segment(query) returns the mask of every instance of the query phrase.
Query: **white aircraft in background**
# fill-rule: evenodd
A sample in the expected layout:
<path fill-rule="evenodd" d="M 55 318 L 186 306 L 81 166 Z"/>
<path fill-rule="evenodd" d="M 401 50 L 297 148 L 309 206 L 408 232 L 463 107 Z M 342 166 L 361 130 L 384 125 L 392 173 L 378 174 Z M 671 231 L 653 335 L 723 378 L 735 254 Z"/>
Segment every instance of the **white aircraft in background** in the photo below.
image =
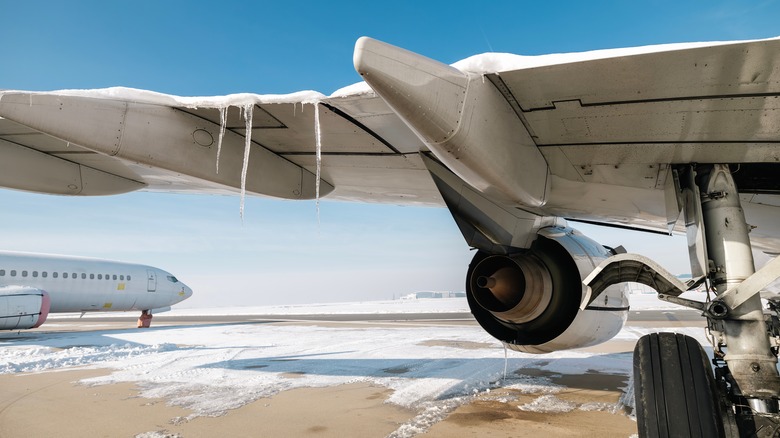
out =
<path fill-rule="evenodd" d="M 125 311 L 142 310 L 142 320 L 148 323 L 152 313 L 158 313 L 192 296 L 192 290 L 170 273 L 151 266 L 80 257 L 0 251 L 0 330 L 10 330 L 36 328 L 44 323 L 49 313 Z"/>
<path fill-rule="evenodd" d="M 451 66 L 370 38 L 361 38 L 356 45 L 352 63 L 365 82 L 326 96 L 316 93 L 187 98 L 124 88 L 44 92 L 0 91 L 0 186 L 35 192 L 68 195 L 108 195 L 140 190 L 209 193 L 240 192 L 287 199 L 327 199 L 447 207 L 469 245 L 477 250 L 466 276 L 467 297 L 473 316 L 485 330 L 513 350 L 542 353 L 597 344 L 618 334 L 626 319 L 629 302 L 619 283 L 639 282 L 657 289 L 659 298 L 698 310 L 707 321 L 713 352 L 712 362 L 694 338 L 674 333 L 653 333 L 640 338 L 633 360 L 639 436 L 752 436 L 780 429 L 780 373 L 777 366 L 780 347 L 780 301 L 764 310 L 759 292 L 780 276 L 780 257 L 756 271 L 751 248 L 780 255 L 780 39 L 674 45 L 534 57 L 492 54 L 474 56 Z M 686 285 L 648 258 L 606 248 L 569 227 L 570 220 L 687 236 L 693 281 Z M 712 297 L 705 302 L 679 298 L 682 292 L 705 284 Z"/>

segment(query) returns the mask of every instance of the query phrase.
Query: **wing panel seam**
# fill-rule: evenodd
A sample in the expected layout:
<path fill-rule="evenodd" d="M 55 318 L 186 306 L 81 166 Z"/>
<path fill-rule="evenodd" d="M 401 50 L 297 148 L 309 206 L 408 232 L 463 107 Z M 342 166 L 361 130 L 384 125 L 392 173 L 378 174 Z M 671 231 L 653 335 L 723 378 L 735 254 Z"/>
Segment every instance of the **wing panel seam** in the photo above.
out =
<path fill-rule="evenodd" d="M 386 140 L 378 134 L 363 124 L 347 113 L 340 109 L 330 104 L 323 102 L 319 102 L 324 106 L 335 114 L 339 116 L 353 124 L 380 142 L 396 154 L 401 154 L 401 152 Z"/>

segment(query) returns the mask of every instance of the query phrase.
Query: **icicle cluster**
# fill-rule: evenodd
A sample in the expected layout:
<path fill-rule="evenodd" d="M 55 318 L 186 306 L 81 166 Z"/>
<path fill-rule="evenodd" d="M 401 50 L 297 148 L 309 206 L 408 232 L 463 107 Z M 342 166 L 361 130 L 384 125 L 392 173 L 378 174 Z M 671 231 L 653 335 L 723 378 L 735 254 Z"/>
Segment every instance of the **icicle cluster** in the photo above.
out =
<path fill-rule="evenodd" d="M 251 149 L 254 102 L 241 105 L 236 105 L 240 112 L 239 116 L 244 118 L 246 131 L 245 142 L 240 184 L 240 217 L 243 222 L 244 215 L 246 192 L 246 181 L 248 170 L 250 153 Z M 322 156 L 322 138 L 320 116 L 320 108 L 319 101 L 312 102 L 315 109 L 314 119 L 315 141 L 316 165 L 315 196 L 317 220 L 319 225 L 320 219 L 320 211 L 319 206 L 321 182 Z M 225 136 L 228 112 L 231 104 L 223 105 L 217 107 L 220 113 L 220 129 L 217 144 L 216 173 L 219 174 L 219 165 L 223 141 Z M 303 109 L 304 103 L 301 103 Z M 294 103 L 294 112 L 296 106 Z"/>

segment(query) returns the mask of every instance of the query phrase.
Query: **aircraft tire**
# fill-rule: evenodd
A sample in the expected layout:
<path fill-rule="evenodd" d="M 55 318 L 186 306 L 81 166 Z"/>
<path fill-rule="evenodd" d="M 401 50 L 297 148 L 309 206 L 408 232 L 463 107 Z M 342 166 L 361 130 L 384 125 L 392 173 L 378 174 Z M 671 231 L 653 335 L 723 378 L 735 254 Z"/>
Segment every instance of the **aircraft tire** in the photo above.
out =
<path fill-rule="evenodd" d="M 635 348 L 633 358 L 637 424 L 640 438 L 649 437 L 724 437 L 724 430 L 717 395 L 713 372 L 706 355 L 699 342 L 688 336 L 671 333 L 653 333 L 640 338 Z"/>

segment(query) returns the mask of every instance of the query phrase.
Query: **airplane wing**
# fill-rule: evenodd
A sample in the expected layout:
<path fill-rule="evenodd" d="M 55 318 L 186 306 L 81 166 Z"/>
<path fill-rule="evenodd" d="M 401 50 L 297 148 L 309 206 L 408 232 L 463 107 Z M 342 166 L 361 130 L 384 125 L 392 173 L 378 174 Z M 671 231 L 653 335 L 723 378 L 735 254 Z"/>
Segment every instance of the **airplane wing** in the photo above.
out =
<path fill-rule="evenodd" d="M 776 54 L 780 52 L 780 40 L 664 47 L 537 59 L 490 54 L 463 61 L 457 69 L 373 40 L 362 39 L 356 50 L 356 67 L 373 88 L 386 78 L 396 90 L 429 91 L 433 100 L 406 107 L 385 90 L 376 91 L 362 83 L 327 97 L 310 91 L 286 96 L 241 95 L 209 98 L 185 98 L 123 88 L 39 93 L 2 91 L 0 99 L 0 186 L 32 191 L 72 195 L 99 195 L 141 190 L 207 193 L 235 193 L 243 187 L 249 193 L 288 199 L 312 199 L 318 195 L 332 199 L 419 205 L 453 205 L 441 194 L 454 190 L 459 200 L 469 191 L 508 213 L 512 222 L 524 214 L 575 218 L 663 229 L 680 214 L 669 194 L 675 163 L 728 163 L 741 169 L 735 173 L 745 203 L 774 211 L 779 183 L 776 164 L 780 159 L 780 69 Z M 397 69 L 397 65 L 411 66 L 396 80 L 376 73 Z M 454 174 L 464 187 L 441 186 L 447 177 L 441 172 Z M 780 233 L 768 220 L 760 226 L 768 237 Z M 430 169 L 443 164 L 438 176 Z"/>

